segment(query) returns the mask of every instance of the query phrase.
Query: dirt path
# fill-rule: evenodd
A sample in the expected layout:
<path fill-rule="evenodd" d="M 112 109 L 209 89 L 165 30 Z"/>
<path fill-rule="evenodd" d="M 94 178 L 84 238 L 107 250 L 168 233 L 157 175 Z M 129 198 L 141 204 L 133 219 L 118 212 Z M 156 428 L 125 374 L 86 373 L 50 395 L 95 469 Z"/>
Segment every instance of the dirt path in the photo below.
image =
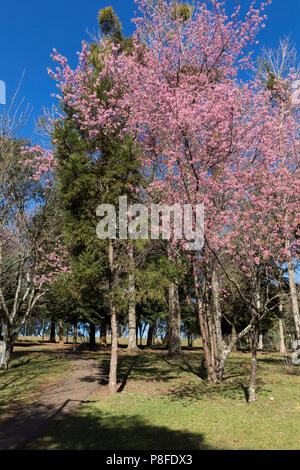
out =
<path fill-rule="evenodd" d="M 71 376 L 66 379 L 57 387 L 41 396 L 39 400 L 28 406 L 27 409 L 21 412 L 1 425 L 0 430 L 0 450 L 13 449 L 24 449 L 27 443 L 39 435 L 50 423 L 53 419 L 59 419 L 64 416 L 73 412 L 75 408 L 85 402 L 88 397 L 99 389 L 100 385 L 104 378 L 103 371 L 96 361 L 84 359 L 81 356 L 72 356 L 72 360 L 75 364 L 75 369 Z"/>

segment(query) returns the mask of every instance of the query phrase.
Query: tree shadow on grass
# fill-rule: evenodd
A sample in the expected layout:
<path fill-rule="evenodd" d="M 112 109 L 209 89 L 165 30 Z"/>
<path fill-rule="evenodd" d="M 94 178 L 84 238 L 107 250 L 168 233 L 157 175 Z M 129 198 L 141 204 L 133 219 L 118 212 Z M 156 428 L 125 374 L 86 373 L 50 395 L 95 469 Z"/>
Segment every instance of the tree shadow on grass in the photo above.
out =
<path fill-rule="evenodd" d="M 165 426 L 154 426 L 140 416 L 116 416 L 93 409 L 83 415 L 78 414 L 68 417 L 57 423 L 53 423 L 41 437 L 27 446 L 27 449 L 49 449 L 72 450 L 190 450 L 210 450 L 209 445 L 205 442 L 203 434 L 199 433 L 191 433 L 173 430 Z"/>
<path fill-rule="evenodd" d="M 21 347 L 23 348 L 40 346 L 46 343 L 41 341 L 36 341 L 25 340 L 21 341 L 16 341 L 14 345 L 16 347 Z"/>
<path fill-rule="evenodd" d="M 13 352 L 13 359 L 20 362 L 12 362 L 8 370 L 0 372 L 0 418 L 7 413 L 7 411 L 16 407 L 19 409 L 26 404 L 26 397 L 27 393 L 36 388 L 36 392 L 41 387 L 42 383 L 40 382 L 41 370 L 45 379 L 49 376 L 55 375 L 55 369 L 57 357 L 53 357 L 45 354 L 27 351 L 25 352 Z M 37 384 L 33 387 L 32 383 Z"/>
<path fill-rule="evenodd" d="M 181 385 L 172 389 L 168 394 L 168 398 L 172 401 L 180 401 L 183 406 L 200 401 L 207 400 L 218 400 L 222 399 L 238 401 L 246 401 L 248 404 L 249 398 L 249 394 L 248 390 L 249 384 L 249 380 L 245 378 L 244 380 L 225 381 L 219 384 L 196 383 L 185 384 L 187 385 Z M 272 391 L 267 388 L 261 379 L 257 379 L 257 383 L 256 390 L 258 395 L 266 396 Z"/>
<path fill-rule="evenodd" d="M 165 367 L 161 361 L 158 365 L 158 357 L 145 355 L 121 355 L 118 360 L 118 381 L 121 385 L 119 391 L 122 391 L 125 387 L 129 377 L 134 380 L 153 381 L 159 381 L 166 382 L 171 381 L 177 378 L 176 374 L 174 374 L 174 370 L 171 370 L 169 366 Z M 100 358 L 105 377 L 108 377 L 110 364 L 110 356 L 106 354 Z"/>
<path fill-rule="evenodd" d="M 163 357 L 163 359 L 169 366 L 173 367 L 175 366 L 184 372 L 189 372 L 203 380 L 207 380 L 207 370 L 206 370 L 204 358 L 202 357 L 200 361 L 200 365 L 196 368 L 190 363 L 184 355 L 183 358 L 176 361 L 176 364 L 172 363 L 167 357 Z"/>
<path fill-rule="evenodd" d="M 121 393 L 123 391 L 127 384 L 127 381 L 132 371 L 138 360 L 138 357 L 133 357 L 128 369 L 126 373 L 123 377 L 121 384 L 117 391 L 119 393 Z"/>

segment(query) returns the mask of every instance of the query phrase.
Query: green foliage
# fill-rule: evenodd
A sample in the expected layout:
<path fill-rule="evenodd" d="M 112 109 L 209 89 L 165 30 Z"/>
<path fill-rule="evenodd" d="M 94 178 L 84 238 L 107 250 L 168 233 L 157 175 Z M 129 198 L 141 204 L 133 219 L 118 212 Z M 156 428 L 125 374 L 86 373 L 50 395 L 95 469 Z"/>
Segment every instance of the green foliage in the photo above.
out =
<path fill-rule="evenodd" d="M 119 43 L 123 40 L 122 28 L 121 24 L 117 15 L 113 12 L 113 8 L 110 6 L 99 11 L 98 18 L 99 25 L 102 32 L 105 37 L 110 39 L 113 43 Z"/>
<path fill-rule="evenodd" d="M 131 187 L 142 186 L 143 179 L 138 160 L 138 147 L 129 136 L 119 137 L 119 132 L 101 133 L 97 139 L 92 140 L 80 130 L 73 119 L 73 108 L 64 108 L 66 118 L 56 124 L 53 136 L 56 142 L 56 156 L 59 162 L 58 173 L 58 194 L 63 212 L 64 220 L 63 229 L 65 242 L 72 256 L 72 279 L 69 286 L 60 279 L 61 287 L 58 291 L 65 290 L 65 295 L 56 295 L 56 298 L 65 299 L 67 307 L 82 317 L 97 321 L 108 313 L 108 280 L 109 276 L 108 257 L 108 241 L 99 240 L 96 235 L 97 218 L 96 209 L 101 204 L 108 203 L 118 206 L 120 196 L 127 196 L 130 204 L 138 199 Z M 131 47 L 132 43 L 130 39 L 123 38 L 120 22 L 110 6 L 99 12 L 99 24 L 103 34 L 107 40 L 102 49 L 95 43 L 90 46 L 91 53 L 90 62 L 95 70 L 91 80 L 95 81 L 102 69 L 101 56 L 111 52 L 111 43 L 121 41 L 121 45 L 125 50 Z M 108 99 L 106 92 L 113 88 L 113 76 L 102 80 L 97 87 L 97 97 L 104 102 Z M 121 122 L 120 129 L 126 124 Z M 123 296 L 117 293 L 120 300 Z M 119 282 L 117 288 L 121 288 Z"/>
<path fill-rule="evenodd" d="M 172 10 L 172 18 L 175 20 L 181 20 L 184 22 L 188 20 L 192 17 L 194 9 L 192 6 L 187 3 L 179 3 L 175 2 L 175 5 Z"/>

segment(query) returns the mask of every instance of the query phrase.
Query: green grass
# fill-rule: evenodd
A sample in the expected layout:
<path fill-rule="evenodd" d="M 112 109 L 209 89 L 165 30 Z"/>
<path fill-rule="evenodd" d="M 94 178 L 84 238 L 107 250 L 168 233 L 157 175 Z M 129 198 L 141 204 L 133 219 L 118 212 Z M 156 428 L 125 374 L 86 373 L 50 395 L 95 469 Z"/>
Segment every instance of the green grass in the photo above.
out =
<path fill-rule="evenodd" d="M 69 360 L 55 356 L 42 353 L 27 352 L 21 351 L 13 354 L 13 358 L 9 365 L 9 369 L 6 371 L 0 370 L 0 421 L 11 416 L 28 404 L 35 400 L 39 395 L 60 382 L 73 370 Z"/>
<path fill-rule="evenodd" d="M 300 449 L 300 369 L 295 367 L 286 367 L 281 357 L 276 354 L 259 354 L 258 383 L 258 401 L 254 404 L 248 404 L 245 399 L 250 371 L 244 364 L 250 363 L 250 356 L 246 354 L 235 354 L 230 358 L 225 376 L 226 380 L 219 386 L 207 385 L 203 379 L 202 356 L 197 352 L 186 352 L 184 360 L 169 360 L 163 352 L 143 352 L 137 355 L 121 352 L 119 363 L 119 387 L 121 392 L 113 397 L 107 396 L 107 387 L 103 386 L 99 394 L 90 398 L 90 403 L 80 407 L 75 414 L 48 428 L 44 435 L 29 446 L 34 449 L 103 450 L 180 450 L 207 449 Z M 92 355 L 108 372 L 109 354 Z"/>

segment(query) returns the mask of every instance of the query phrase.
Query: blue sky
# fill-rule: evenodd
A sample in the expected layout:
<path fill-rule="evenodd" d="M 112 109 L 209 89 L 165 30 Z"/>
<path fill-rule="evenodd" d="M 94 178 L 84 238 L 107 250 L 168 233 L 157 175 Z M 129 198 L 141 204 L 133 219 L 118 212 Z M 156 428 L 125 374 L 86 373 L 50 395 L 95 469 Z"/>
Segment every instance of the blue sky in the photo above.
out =
<path fill-rule="evenodd" d="M 23 132 L 29 138 L 38 139 L 33 133 L 34 121 L 42 112 L 43 106 L 50 106 L 54 99 L 50 96 L 55 90 L 54 82 L 49 78 L 46 70 L 52 63 L 50 55 L 54 46 L 61 53 L 70 59 L 71 64 L 75 64 L 77 58 L 76 53 L 81 47 L 81 41 L 90 39 L 85 29 L 92 30 L 97 27 L 97 16 L 99 9 L 111 5 L 119 16 L 124 28 L 125 34 L 130 35 L 134 27 L 130 21 L 137 7 L 133 0 L 88 0 L 84 2 L 75 0 L 53 0 L 49 2 L 38 0 L 5 0 L 1 2 L 0 11 L 1 26 L 0 31 L 1 56 L 0 69 L 0 79 L 6 82 L 8 100 L 14 92 L 24 69 L 25 76 L 20 94 L 33 108 L 30 120 Z M 260 44 L 269 47 L 276 47 L 279 37 L 290 34 L 300 53 L 300 30 L 299 26 L 300 10 L 300 0 L 273 0 L 272 4 L 268 9 L 268 16 L 267 27 L 259 35 Z M 242 0 L 242 5 L 247 6 L 251 0 Z M 231 5 L 236 0 L 227 0 Z"/>

